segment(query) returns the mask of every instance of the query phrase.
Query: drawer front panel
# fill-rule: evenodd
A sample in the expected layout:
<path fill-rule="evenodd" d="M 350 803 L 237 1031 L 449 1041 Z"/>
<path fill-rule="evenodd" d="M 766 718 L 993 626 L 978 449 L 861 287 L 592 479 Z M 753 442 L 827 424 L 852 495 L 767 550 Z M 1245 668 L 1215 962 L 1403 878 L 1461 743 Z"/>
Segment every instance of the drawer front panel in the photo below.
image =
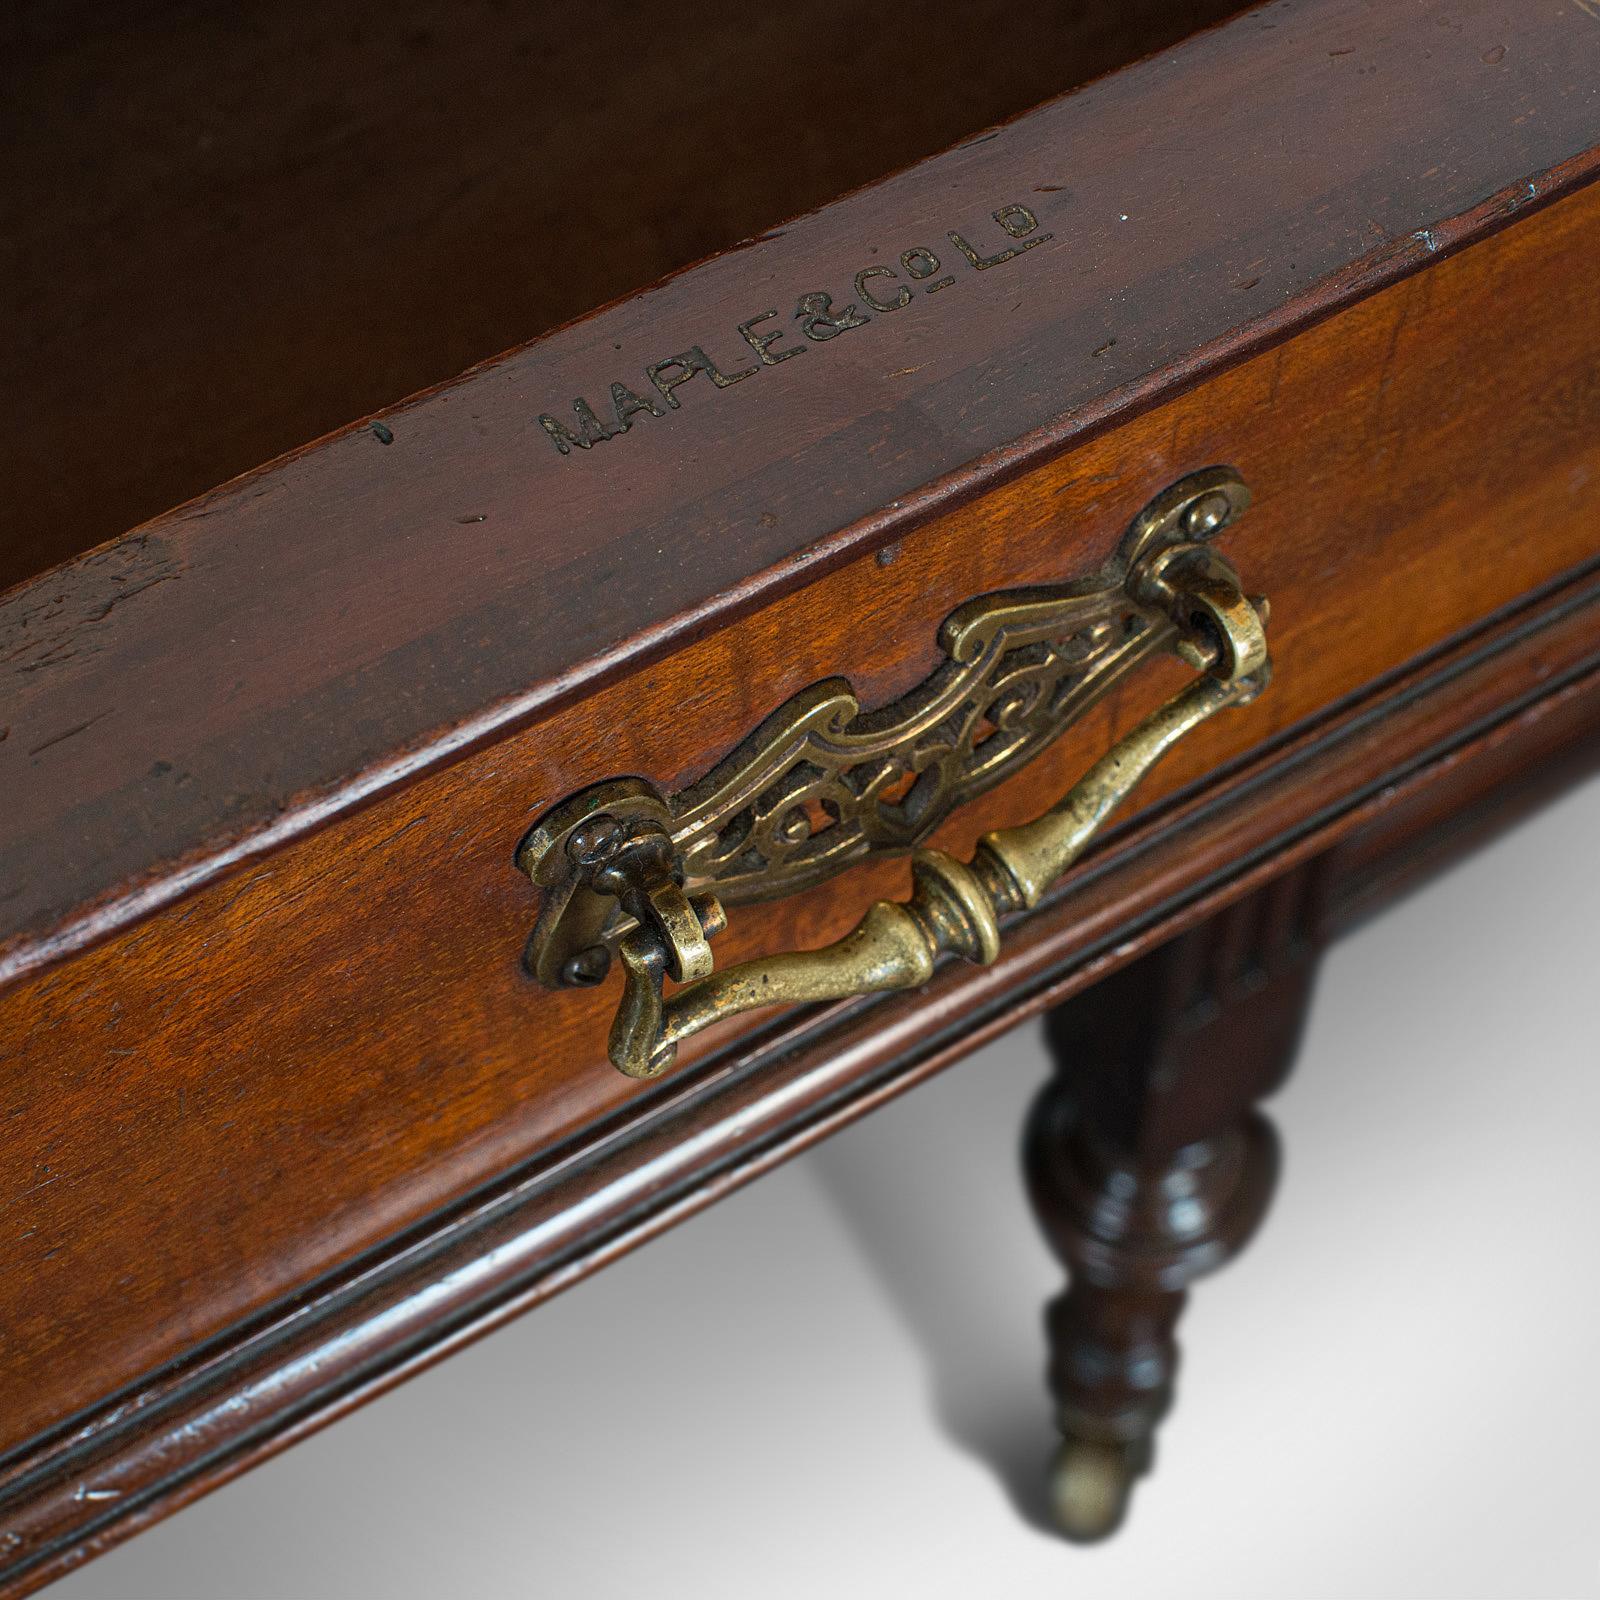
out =
<path fill-rule="evenodd" d="M 1112 553 L 1130 515 L 1170 480 L 1217 461 L 1238 467 L 1256 502 L 1222 543 L 1250 589 L 1270 597 L 1276 682 L 1258 703 L 1202 728 L 1161 767 L 1135 803 L 1144 808 L 1297 726 L 1597 554 L 1600 496 L 1600 189 L 1587 189 L 958 508 L 728 627 L 225 878 L 14 991 L 0 1016 L 0 1058 L 12 1145 L 36 1163 L 13 1197 L 0 1255 L 0 1306 L 9 1375 L 2 1444 L 13 1444 L 644 1093 L 603 1060 L 616 982 L 590 993 L 541 991 L 519 962 L 537 899 L 512 857 L 531 820 L 564 795 L 615 773 L 641 773 L 669 792 L 693 781 L 797 689 L 841 673 L 868 707 L 906 693 L 938 662 L 937 626 L 957 604 L 996 589 L 1086 576 Z M 1023 771 L 945 823 L 934 842 L 964 854 L 983 830 L 1029 818 L 1185 676 L 1175 663 L 1133 679 Z M 904 892 L 905 863 L 876 860 L 792 899 L 744 908 L 717 950 L 719 964 L 837 937 L 874 896 Z"/>

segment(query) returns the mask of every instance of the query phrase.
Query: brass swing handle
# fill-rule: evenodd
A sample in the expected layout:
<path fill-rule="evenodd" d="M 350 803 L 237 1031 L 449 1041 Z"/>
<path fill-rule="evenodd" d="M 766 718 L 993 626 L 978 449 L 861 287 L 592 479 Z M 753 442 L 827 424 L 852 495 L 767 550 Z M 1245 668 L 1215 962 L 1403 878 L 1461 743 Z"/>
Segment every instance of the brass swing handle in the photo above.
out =
<path fill-rule="evenodd" d="M 1017 591 L 1021 598 L 1002 596 L 1009 618 L 1025 605 L 1073 607 L 1145 604 L 1140 595 L 1159 594 L 1159 605 L 1132 634 L 1137 652 L 1168 648 L 1198 669 L 1201 675 L 1114 745 L 1054 806 L 1030 823 L 986 834 L 965 864 L 939 849 L 918 848 L 912 854 L 913 891 L 905 901 L 877 901 L 847 935 L 819 949 L 778 954 L 715 971 L 710 941 L 726 924 L 719 895 L 697 889 L 671 827 L 676 813 L 648 783 L 628 778 L 596 786 L 547 813 L 520 847 L 519 863 L 545 891 L 545 904 L 527 954 L 531 971 L 552 985 L 601 981 L 614 950 L 624 971 L 624 990 L 609 1035 L 612 1064 L 629 1077 L 652 1078 L 672 1066 L 679 1043 L 713 1024 L 747 1011 L 917 987 L 929 980 L 942 953 L 989 965 L 999 954 L 1002 918 L 1033 908 L 1082 853 L 1109 816 L 1179 738 L 1225 708 L 1250 702 L 1270 681 L 1265 602 L 1246 598 L 1231 567 L 1200 544 L 1248 503 L 1248 495 L 1227 468 L 1184 479 L 1140 513 L 1125 543 L 1135 558 L 1117 570 L 1114 590 Z M 682 986 L 667 998 L 666 979 Z"/>
<path fill-rule="evenodd" d="M 1180 737 L 1226 707 L 1246 703 L 1265 685 L 1269 668 L 1260 614 L 1245 601 L 1227 613 L 1225 641 L 1215 665 L 1113 746 L 1058 802 L 1035 821 L 985 835 L 967 864 L 938 849 L 918 849 L 912 855 L 913 892 L 904 902 L 876 901 L 851 932 L 819 950 L 778 954 L 712 972 L 706 936 L 722 929 L 720 909 L 710 896 L 685 900 L 694 924 L 672 909 L 662 921 L 642 921 L 619 945 L 626 986 L 610 1033 L 609 1052 L 613 1064 L 630 1077 L 653 1077 L 672 1065 L 678 1044 L 719 1020 L 762 1007 L 823 1001 L 920 986 L 931 977 L 939 955 L 951 952 L 986 966 L 999 956 L 1001 917 L 1034 908 L 1053 883 L 1074 863 L 1112 812 Z M 697 974 L 670 998 L 664 999 L 664 979 L 672 967 Z"/>

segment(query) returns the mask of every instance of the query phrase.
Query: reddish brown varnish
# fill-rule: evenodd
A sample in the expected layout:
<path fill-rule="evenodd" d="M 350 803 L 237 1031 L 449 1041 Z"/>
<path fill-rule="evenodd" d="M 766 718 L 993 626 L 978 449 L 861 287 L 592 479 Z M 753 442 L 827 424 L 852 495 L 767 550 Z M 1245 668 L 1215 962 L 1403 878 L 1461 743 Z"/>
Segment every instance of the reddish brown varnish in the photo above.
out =
<path fill-rule="evenodd" d="M 97 904 L 126 917 L 135 888 L 159 899 L 245 845 L 256 849 L 426 762 L 586 692 L 904 535 L 926 519 L 1381 284 L 1426 267 L 1466 240 L 1522 216 L 1592 171 L 1600 32 L 1576 7 L 1506 9 L 1500 0 L 1424 0 L 1386 9 L 1380 26 L 1367 0 L 1279 0 L 752 242 L 383 415 L 392 445 L 362 425 L 212 494 L 0 601 L 0 688 L 11 736 L 0 744 L 0 850 L 11 891 L 0 904 L 0 962 L 30 963 L 97 930 Z M 537 420 L 583 396 L 601 405 L 613 380 L 643 386 L 647 367 L 699 343 L 730 373 L 755 357 L 736 329 L 768 308 L 788 311 L 810 290 L 850 298 L 856 270 L 932 244 L 965 278 L 723 391 L 695 377 L 675 410 L 589 451 L 559 456 Z M 1007 242 L 990 213 L 1015 202 L 1035 206 L 1050 243 L 982 275 L 960 262 L 947 233 L 963 230 L 987 252 Z M 1522 317 L 1502 299 L 1475 331 L 1491 347 Z M 1075 567 L 1096 540 L 1067 522 L 1058 549 Z M 259 334 L 276 365 L 279 318 Z"/>
<path fill-rule="evenodd" d="M 564 1149 L 529 1163 L 296 1299 L 288 1309 L 245 1324 L 14 1454 L 0 1498 L 24 1556 L 7 1591 L 19 1593 L 132 1532 L 589 1272 L 1043 1008 L 1063 1000 L 1249 893 L 1331 849 L 1329 931 L 1600 763 L 1600 585 L 1592 580 L 1558 591 L 1428 660 L 1305 734 L 1288 740 L 1120 834 L 1069 891 L 1008 935 L 1000 963 L 987 970 L 947 966 L 923 992 L 830 1011 L 816 1025 L 768 1028 L 744 1050 L 681 1074 L 671 1095 L 642 1100 Z M 120 1497 L 110 1513 L 84 1509 L 84 1483 Z M 264 1419 L 264 1428 L 241 1429 L 241 1417 Z"/>
<path fill-rule="evenodd" d="M 1004 1028 L 1331 851 L 1330 928 L 1377 899 L 1455 813 L 1492 818 L 1513 775 L 1524 800 L 1585 763 L 1599 727 L 1600 205 L 1586 104 L 1600 37 L 1553 11 L 1521 18 L 1508 44 L 1502 9 L 1474 0 L 1407 5 L 1378 29 L 1357 0 L 1304 0 L 1258 11 L 385 415 L 394 443 L 359 428 L 266 469 L 0 600 L 7 736 L 0 1077 L 15 1175 L 0 1251 L 0 1321 L 6 1329 L 0 1524 L 20 1593 L 628 1246 Z M 536 904 L 511 855 L 530 819 L 572 789 L 634 771 L 670 790 L 701 773 L 797 688 L 843 673 L 869 705 L 903 693 L 933 666 L 938 622 L 974 594 L 1091 571 L 1155 490 L 1216 461 L 1239 467 L 1257 500 L 1224 547 L 1273 608 L 1274 687 L 1181 747 L 1061 897 L 1012 931 L 995 968 L 943 970 L 925 992 L 800 1018 L 752 1018 L 667 1083 L 641 1092 L 602 1063 L 614 990 L 549 995 L 518 963 Z M 536 415 L 765 309 L 769 285 L 840 285 L 880 241 L 895 248 L 1033 193 L 1052 243 L 727 390 L 684 388 L 682 410 L 563 459 Z M 1175 664 L 1133 682 L 1029 769 L 940 830 L 948 847 L 1034 813 L 1182 676 Z M 887 861 L 789 901 L 737 910 L 718 961 L 832 937 L 906 875 Z"/>
<path fill-rule="evenodd" d="M 1141 798 L 1147 804 L 1299 724 L 1595 553 L 1585 508 L 1600 473 L 1596 352 L 1573 337 L 1600 286 L 1600 191 L 1590 191 L 1357 307 L 908 538 L 889 568 L 867 558 L 768 607 L 757 631 L 715 634 L 641 680 L 626 680 L 195 895 L 73 962 L 14 988 L 0 1016 L 10 1096 L 29 1147 L 56 1151 L 29 1202 L 30 1232 L 1 1273 L 26 1379 L 5 1419 L 13 1440 L 130 1371 L 147 1369 L 638 1093 L 601 1063 L 614 989 L 551 996 L 529 984 L 518 964 L 535 897 L 510 862 L 530 818 L 570 786 L 633 770 L 675 787 L 729 747 L 773 704 L 847 659 L 868 702 L 908 688 L 932 663 L 937 622 L 959 600 L 1004 584 L 1066 576 L 1057 527 L 1094 532 L 1090 563 L 1115 544 L 1123 513 L 1184 469 L 1231 456 L 1259 497 L 1226 544 L 1250 582 L 1272 598 L 1277 682 L 1256 707 L 1213 724 L 1177 752 Z M 1177 667 L 1136 684 L 998 793 L 954 818 L 940 837 L 965 848 L 983 827 L 1031 815 L 1176 678 Z M 899 891 L 905 867 L 886 862 L 799 898 L 736 913 L 719 959 L 814 942 L 844 930 L 875 893 Z M 149 1173 L 141 1185 L 85 1182 L 106 1128 L 117 1127 L 122 1164 Z M 1511 276 L 1529 293 L 1516 340 L 1482 340 Z M 1543 425 L 1514 435 L 1496 425 L 1509 409 Z M 129 1250 L 133 1238 L 163 1239 L 161 1251 Z"/>

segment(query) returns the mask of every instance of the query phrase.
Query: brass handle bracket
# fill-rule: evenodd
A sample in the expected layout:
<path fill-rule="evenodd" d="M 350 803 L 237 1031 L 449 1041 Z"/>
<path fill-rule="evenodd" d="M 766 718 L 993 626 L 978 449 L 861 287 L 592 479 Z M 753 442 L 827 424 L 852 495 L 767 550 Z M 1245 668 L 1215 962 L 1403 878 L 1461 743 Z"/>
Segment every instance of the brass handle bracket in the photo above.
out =
<path fill-rule="evenodd" d="M 1193 473 L 1158 496 L 1133 521 L 1115 559 L 1088 583 L 992 594 L 957 609 L 940 630 L 948 661 L 902 702 L 865 715 L 842 680 L 826 680 L 790 700 L 708 776 L 669 800 L 643 778 L 615 778 L 571 797 L 544 815 L 518 847 L 518 865 L 542 891 L 540 915 L 524 956 L 530 972 L 550 988 L 603 982 L 615 957 L 624 970 L 624 988 L 609 1040 L 611 1061 L 629 1077 L 654 1077 L 672 1064 L 678 1043 L 721 1019 L 754 1009 L 920 986 L 946 953 L 986 965 L 998 956 L 1002 919 L 1033 907 L 1085 849 L 1105 820 L 1175 742 L 1220 710 L 1251 701 L 1270 680 L 1265 601 L 1245 596 L 1234 568 L 1207 543 L 1248 506 L 1248 491 L 1230 468 Z M 1057 803 L 1033 822 L 985 835 L 968 862 L 916 844 L 960 802 L 998 782 L 1045 746 L 1136 665 L 1163 650 L 1181 656 L 1200 675 L 1103 755 Z M 709 941 L 725 926 L 724 902 L 772 897 L 825 877 L 869 853 L 912 847 L 912 888 L 908 900 L 873 904 L 850 934 L 818 950 L 784 953 L 716 971 Z"/>

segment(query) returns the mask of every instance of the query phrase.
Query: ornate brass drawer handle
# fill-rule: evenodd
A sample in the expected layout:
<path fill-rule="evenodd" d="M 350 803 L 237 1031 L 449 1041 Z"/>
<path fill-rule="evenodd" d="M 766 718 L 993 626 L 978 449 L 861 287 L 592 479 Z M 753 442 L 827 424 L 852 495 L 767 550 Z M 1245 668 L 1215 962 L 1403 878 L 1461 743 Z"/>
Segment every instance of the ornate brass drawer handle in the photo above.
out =
<path fill-rule="evenodd" d="M 669 800 L 643 778 L 612 779 L 569 798 L 542 817 L 518 848 L 518 864 L 544 893 L 525 959 L 532 974 L 552 988 L 603 981 L 615 953 L 626 979 L 608 1045 L 612 1062 L 629 1077 L 654 1077 L 672 1064 L 678 1043 L 717 1021 L 753 1009 L 914 987 L 926 982 L 944 952 L 987 965 L 998 956 L 1001 918 L 1034 907 L 1086 847 L 1105 820 L 1176 740 L 1221 709 L 1251 701 L 1269 681 L 1265 600 L 1247 598 L 1232 567 L 1207 543 L 1248 506 L 1249 494 L 1232 468 L 1196 472 L 1167 489 L 1135 518 L 1114 560 L 1087 584 L 1001 592 L 958 607 L 940 630 L 948 661 L 906 698 L 864 714 L 845 682 L 829 679 L 794 697 L 703 779 Z M 873 852 L 912 848 L 954 808 L 1028 761 L 1132 668 L 1164 649 L 1180 655 L 1201 675 L 1111 748 L 1056 804 L 1033 822 L 985 835 L 966 864 L 939 850 L 914 848 L 910 899 L 873 904 L 850 934 L 821 949 L 775 955 L 716 972 L 709 941 L 725 927 L 724 903 L 782 896 Z"/>

